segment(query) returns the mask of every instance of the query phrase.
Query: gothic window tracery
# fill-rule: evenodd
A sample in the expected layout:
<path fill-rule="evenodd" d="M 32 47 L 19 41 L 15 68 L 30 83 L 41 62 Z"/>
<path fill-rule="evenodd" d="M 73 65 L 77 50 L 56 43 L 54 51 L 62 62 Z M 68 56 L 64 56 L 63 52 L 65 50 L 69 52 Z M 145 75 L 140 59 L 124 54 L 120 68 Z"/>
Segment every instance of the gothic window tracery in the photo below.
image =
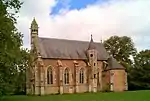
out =
<path fill-rule="evenodd" d="M 51 67 L 50 66 L 47 70 L 47 84 L 53 84 L 53 72 Z"/>
<path fill-rule="evenodd" d="M 64 72 L 64 82 L 65 84 L 69 84 L 69 71 L 67 67 Z"/>
<path fill-rule="evenodd" d="M 84 69 L 82 67 L 80 70 L 79 79 L 80 83 L 84 83 Z"/>

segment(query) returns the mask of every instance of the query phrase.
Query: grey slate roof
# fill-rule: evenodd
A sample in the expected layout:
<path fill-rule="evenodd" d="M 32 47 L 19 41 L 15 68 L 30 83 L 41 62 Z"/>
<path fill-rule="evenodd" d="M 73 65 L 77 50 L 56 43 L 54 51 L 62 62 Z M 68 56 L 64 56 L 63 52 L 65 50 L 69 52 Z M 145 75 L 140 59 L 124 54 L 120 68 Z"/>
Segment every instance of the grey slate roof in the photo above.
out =
<path fill-rule="evenodd" d="M 69 40 L 63 39 L 47 38 L 43 38 L 39 37 L 38 40 L 39 38 L 39 45 L 40 53 L 42 57 L 43 58 L 60 59 L 87 59 L 86 52 L 89 48 L 90 44 L 90 42 L 83 41 Z M 93 39 L 92 41 L 92 45 L 94 45 L 94 49 L 95 47 L 98 53 L 98 60 L 107 60 L 108 64 L 108 66 L 110 69 L 114 69 L 125 68 L 117 62 L 113 57 L 110 57 L 106 50 L 102 44 L 103 43 L 97 43 L 93 42 Z M 92 47 L 93 49 L 93 46 Z"/>
<path fill-rule="evenodd" d="M 112 57 L 109 57 L 107 61 L 108 61 L 108 68 L 113 69 L 122 69 L 120 68 L 124 69 L 124 67 L 120 64 L 117 62 L 117 60 Z"/>
<path fill-rule="evenodd" d="M 70 40 L 62 39 L 47 38 L 43 38 L 39 37 L 39 41 L 40 53 L 42 56 L 42 58 L 46 58 L 61 59 L 87 59 L 86 52 L 89 46 L 89 42 L 83 41 Z M 98 52 L 98 60 L 107 60 L 109 56 L 104 47 L 101 43 L 95 43 L 95 46 Z"/>

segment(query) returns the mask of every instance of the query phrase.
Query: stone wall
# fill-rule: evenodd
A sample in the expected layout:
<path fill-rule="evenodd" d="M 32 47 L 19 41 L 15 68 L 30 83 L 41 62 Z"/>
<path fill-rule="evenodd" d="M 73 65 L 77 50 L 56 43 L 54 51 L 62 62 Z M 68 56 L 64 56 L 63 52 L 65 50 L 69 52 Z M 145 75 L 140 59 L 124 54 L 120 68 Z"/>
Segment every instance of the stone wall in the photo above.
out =
<path fill-rule="evenodd" d="M 125 70 L 122 70 L 118 69 L 116 70 L 110 70 L 110 74 L 113 74 L 110 76 L 113 76 L 113 83 L 112 81 L 113 85 L 113 91 L 117 92 L 127 90 L 126 85 L 127 81 L 126 83 L 126 75 L 127 77 Z"/>
<path fill-rule="evenodd" d="M 124 69 L 114 69 L 116 70 L 111 70 L 103 71 L 102 76 L 102 81 L 103 91 L 111 91 L 118 92 L 127 90 L 127 84 L 126 86 L 127 82 L 127 75 Z"/>
<path fill-rule="evenodd" d="M 89 68 L 92 68 L 86 64 L 83 60 L 58 60 L 60 61 L 53 59 L 43 59 L 44 69 L 43 68 L 45 75 L 43 76 L 44 78 L 44 89 L 43 94 L 52 94 L 75 93 L 91 92 L 93 87 L 90 87 L 90 82 L 89 80 L 91 72 Z M 98 72 L 97 81 L 97 86 L 96 91 L 122 91 L 127 90 L 127 84 L 126 86 L 127 80 L 127 75 L 124 69 L 120 70 L 119 69 L 113 70 L 102 71 L 102 66 L 103 66 L 101 61 L 98 61 L 97 64 L 97 74 Z M 47 81 L 47 69 L 50 68 L 51 68 L 53 72 L 53 84 L 48 84 Z M 65 84 L 64 81 L 64 71 L 67 67 L 69 71 L 69 84 Z M 80 83 L 79 81 L 80 69 L 84 68 L 84 83 Z M 36 91 L 40 89 L 40 87 L 39 85 L 36 89 L 35 87 L 35 91 L 38 92 L 40 91 Z M 38 81 L 38 80 L 39 79 L 35 80 Z M 39 82 L 36 83 L 39 84 Z"/>
<path fill-rule="evenodd" d="M 59 87 L 57 86 L 53 86 L 47 85 L 45 88 L 45 93 L 46 95 L 51 94 L 58 94 L 59 92 Z"/>
<path fill-rule="evenodd" d="M 110 71 L 103 71 L 102 74 L 102 90 L 105 91 L 110 91 Z"/>
<path fill-rule="evenodd" d="M 45 83 L 46 85 L 45 90 L 46 94 L 60 93 L 61 90 L 64 93 L 77 93 L 88 92 L 89 90 L 88 85 L 89 87 L 88 75 L 89 77 L 88 68 L 89 68 L 86 63 L 82 60 L 66 60 L 61 60 L 62 67 L 59 67 L 58 64 L 58 60 L 52 59 L 43 59 L 45 70 L 49 69 L 48 68 L 48 67 L 52 67 L 54 75 L 53 74 L 54 79 L 54 83 L 52 84 L 47 84 L 47 82 Z M 64 68 L 69 68 L 69 81 L 70 81 L 68 85 L 66 85 L 63 83 L 60 85 L 60 80 L 61 76 L 60 71 L 62 68 L 62 72 L 66 69 Z M 97 63 L 99 70 L 98 68 L 99 74 L 99 85 L 97 89 L 100 91 L 101 89 L 101 68 L 102 64 L 100 61 Z M 85 72 L 84 73 L 84 82 L 83 84 L 79 83 L 79 73 L 81 68 L 83 68 Z M 45 80 L 47 80 L 47 74 L 45 71 L 45 78 L 46 76 Z M 76 63 L 79 63 L 77 64 L 79 65 L 75 66 L 75 61 L 76 61 Z M 62 73 L 62 77 L 63 79 L 63 75 Z M 59 86 L 62 86 L 63 87 L 61 87 Z"/>

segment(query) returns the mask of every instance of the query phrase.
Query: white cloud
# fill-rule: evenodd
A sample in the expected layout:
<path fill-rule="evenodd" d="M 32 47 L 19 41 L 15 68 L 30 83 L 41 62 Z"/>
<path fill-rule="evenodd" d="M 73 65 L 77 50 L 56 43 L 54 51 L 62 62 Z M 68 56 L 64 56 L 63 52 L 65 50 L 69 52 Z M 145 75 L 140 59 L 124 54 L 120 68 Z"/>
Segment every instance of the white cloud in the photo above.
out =
<path fill-rule="evenodd" d="M 39 31 L 39 36 L 50 37 L 61 38 L 77 40 L 89 40 L 90 38 L 90 34 L 94 34 L 93 35 L 95 41 L 100 41 L 102 37 L 104 39 L 105 39 L 113 35 L 126 35 L 132 37 L 132 38 L 135 43 L 137 48 L 139 49 L 150 48 L 150 39 L 148 38 L 150 31 L 150 0 L 113 0 L 109 3 L 101 5 L 97 3 L 94 5 L 89 5 L 85 8 L 80 10 L 76 10 L 64 11 L 60 14 L 53 17 L 54 16 L 49 16 L 51 9 L 51 7 L 55 5 L 57 3 L 53 0 L 26 0 L 21 11 L 19 20 L 18 21 L 18 27 L 22 33 L 24 33 L 25 38 L 24 40 L 25 44 L 25 48 L 29 46 L 29 28 L 33 17 L 36 17 L 38 23 L 40 28 Z"/>

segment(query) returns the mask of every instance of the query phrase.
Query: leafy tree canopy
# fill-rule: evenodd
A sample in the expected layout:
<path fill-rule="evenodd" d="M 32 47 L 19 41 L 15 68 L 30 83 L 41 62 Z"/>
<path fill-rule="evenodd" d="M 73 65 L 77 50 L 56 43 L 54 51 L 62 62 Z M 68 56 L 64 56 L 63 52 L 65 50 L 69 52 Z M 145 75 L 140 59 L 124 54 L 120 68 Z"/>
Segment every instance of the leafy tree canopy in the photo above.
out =
<path fill-rule="evenodd" d="M 130 57 L 132 56 L 134 57 L 136 53 L 136 48 L 134 47 L 134 43 L 133 43 L 131 38 L 126 36 L 118 37 L 120 36 L 113 36 L 108 39 L 109 40 L 104 41 L 104 45 L 109 54 L 111 55 L 119 62 L 124 66 L 127 68 L 131 66 L 132 62 Z"/>
<path fill-rule="evenodd" d="M 131 90 L 132 89 L 150 89 L 150 79 L 149 81 L 150 75 L 150 50 L 144 50 L 140 52 L 135 56 L 134 61 L 135 59 L 134 68 L 131 69 L 130 74 L 129 80 Z"/>
<path fill-rule="evenodd" d="M 23 53 L 21 52 L 25 51 L 20 48 L 22 45 L 22 34 L 18 32 L 16 26 L 15 28 L 16 20 L 16 13 L 18 13 L 22 3 L 18 0 L 0 0 L 0 95 L 2 95 L 6 94 L 11 93 L 16 90 L 14 86 L 16 85 L 14 81 L 18 81 L 16 79 L 18 75 L 18 67 L 19 69 L 21 62 L 22 64 L 21 59 L 25 59 L 26 58 L 22 58 Z M 25 53 L 24 55 L 26 55 Z"/>

